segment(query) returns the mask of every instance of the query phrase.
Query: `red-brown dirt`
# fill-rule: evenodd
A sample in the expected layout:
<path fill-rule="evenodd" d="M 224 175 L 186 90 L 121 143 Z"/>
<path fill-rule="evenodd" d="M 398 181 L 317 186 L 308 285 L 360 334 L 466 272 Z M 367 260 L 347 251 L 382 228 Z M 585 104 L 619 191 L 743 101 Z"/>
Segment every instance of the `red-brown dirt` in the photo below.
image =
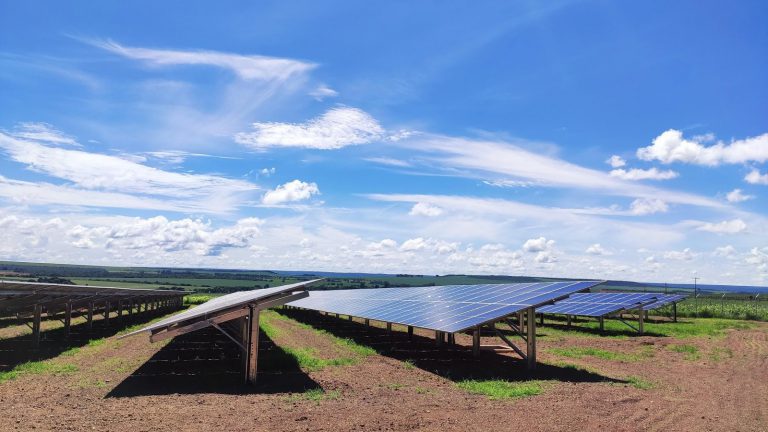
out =
<path fill-rule="evenodd" d="M 400 331 L 391 340 L 381 328 L 366 329 L 362 324 L 315 315 L 302 315 L 295 318 L 336 335 L 374 346 L 381 354 L 362 356 L 339 345 L 334 339 L 288 319 L 269 319 L 277 334 L 274 342 L 262 334 L 259 385 L 254 388 L 241 386 L 239 354 L 231 342 L 211 328 L 163 343 L 151 345 L 144 335 L 120 340 L 113 337 L 47 361 L 52 364 L 76 366 L 77 371 L 23 375 L 0 384 L 1 430 L 260 431 L 468 431 L 513 430 L 571 431 L 586 430 L 634 431 L 646 430 L 719 431 L 768 431 L 768 325 L 760 324 L 745 330 L 729 330 L 723 338 L 630 337 L 621 339 L 553 331 L 539 338 L 539 368 L 534 374 L 526 373 L 523 363 L 508 353 L 483 352 L 478 360 L 471 356 L 469 336 L 457 335 L 458 347 L 436 347 L 430 333 L 418 331 L 413 343 Z M 455 384 L 462 379 L 500 377 L 509 381 L 541 380 L 543 393 L 525 398 L 494 400 L 467 392 Z M 352 364 L 325 367 L 318 370 L 303 371 L 284 350 L 310 348 L 319 359 L 354 358 Z M 589 347 L 626 355 L 622 361 L 589 356 L 577 359 L 557 355 L 555 348 Z M 667 348 L 669 344 L 684 344 L 698 347 L 697 359 Z M 327 393 L 318 400 L 309 400 L 304 389 L 321 388 Z M 636 388 L 627 378 L 638 377 L 654 386 L 649 389 Z M 482 343 L 496 344 L 500 341 L 487 336 Z"/>

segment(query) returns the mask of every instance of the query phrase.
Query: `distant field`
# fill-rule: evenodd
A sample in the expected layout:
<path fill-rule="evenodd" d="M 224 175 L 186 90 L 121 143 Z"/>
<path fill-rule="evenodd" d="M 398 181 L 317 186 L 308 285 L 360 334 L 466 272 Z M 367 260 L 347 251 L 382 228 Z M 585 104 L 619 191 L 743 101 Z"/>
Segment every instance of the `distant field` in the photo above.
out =
<path fill-rule="evenodd" d="M 117 284 L 126 283 L 132 285 L 141 284 L 155 286 L 178 286 L 201 287 L 228 287 L 226 288 L 239 287 L 250 289 L 257 287 L 263 288 L 265 285 L 274 286 L 297 282 L 299 279 L 289 278 L 273 278 L 262 280 L 249 280 L 217 278 L 183 278 L 141 277 L 136 278 L 114 278 L 104 279 L 100 278 L 84 279 L 76 279 L 79 281 L 87 281 L 86 283 L 93 285 L 102 283 Z M 108 285 L 111 286 L 121 286 L 119 285 Z"/>

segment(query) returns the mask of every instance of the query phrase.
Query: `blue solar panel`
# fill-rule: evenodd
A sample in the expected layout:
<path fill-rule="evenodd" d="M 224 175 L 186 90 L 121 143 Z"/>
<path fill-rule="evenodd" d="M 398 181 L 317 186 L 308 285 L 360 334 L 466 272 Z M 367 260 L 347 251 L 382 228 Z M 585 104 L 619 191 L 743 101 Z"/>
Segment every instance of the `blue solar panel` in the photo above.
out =
<path fill-rule="evenodd" d="M 459 332 L 504 317 L 530 307 L 537 307 L 602 283 L 601 281 L 571 281 L 559 282 L 440 286 L 405 288 L 357 289 L 352 290 L 312 291 L 309 297 L 287 304 L 297 307 L 370 319 L 448 332 Z"/>
<path fill-rule="evenodd" d="M 548 305 L 539 309 L 539 312 L 547 313 L 599 317 L 624 310 L 634 309 L 649 304 L 656 302 L 660 294 L 646 293 L 580 293 L 573 295 L 566 299 L 559 301 L 552 305 Z"/>
<path fill-rule="evenodd" d="M 661 294 L 657 296 L 657 300 L 650 304 L 646 304 L 643 308 L 646 310 L 650 310 L 657 309 L 668 304 L 672 303 L 676 303 L 681 301 L 688 297 L 687 295 L 671 294 Z"/>

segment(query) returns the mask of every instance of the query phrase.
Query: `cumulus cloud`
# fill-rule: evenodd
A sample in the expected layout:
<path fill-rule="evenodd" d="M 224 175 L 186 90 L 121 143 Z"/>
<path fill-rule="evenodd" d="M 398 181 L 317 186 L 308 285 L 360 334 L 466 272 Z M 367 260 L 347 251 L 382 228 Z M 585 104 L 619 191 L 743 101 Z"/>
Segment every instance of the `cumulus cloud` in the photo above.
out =
<path fill-rule="evenodd" d="M 271 147 L 296 147 L 327 150 L 341 148 L 346 146 L 364 144 L 379 140 L 385 139 L 387 135 L 384 129 L 375 118 L 360 109 L 347 107 L 338 107 L 330 110 L 318 117 L 303 123 L 256 122 L 252 125 L 255 130 L 251 132 L 244 132 L 236 134 L 235 141 L 243 145 L 258 149 L 263 149 Z"/>
<path fill-rule="evenodd" d="M 423 249 L 427 246 L 426 242 L 423 238 L 420 237 L 412 239 L 409 239 L 402 243 L 400 247 L 400 251 L 414 251 Z"/>
<path fill-rule="evenodd" d="M 435 217 L 439 216 L 443 213 L 443 209 L 437 206 L 427 203 L 423 202 L 419 202 L 414 205 L 411 209 L 408 215 L 414 216 L 418 216 Z"/>
<path fill-rule="evenodd" d="M 272 167 L 270 168 L 264 168 L 260 170 L 259 171 L 259 175 L 263 176 L 264 177 L 270 177 L 276 173 L 276 168 Z"/>
<path fill-rule="evenodd" d="M 653 140 L 652 145 L 638 149 L 636 154 L 640 159 L 649 161 L 656 160 L 666 164 L 675 162 L 688 163 L 707 166 L 716 166 L 724 163 L 729 164 L 736 164 L 750 162 L 765 162 L 768 158 L 768 133 L 740 140 L 735 140 L 728 144 L 720 142 L 710 146 L 703 145 L 710 137 L 693 137 L 689 139 L 684 139 L 682 131 L 671 129 L 664 132 Z"/>
<path fill-rule="evenodd" d="M 610 252 L 609 252 L 602 247 L 601 244 L 597 243 L 588 247 L 585 251 L 585 253 L 592 255 L 610 255 Z"/>
<path fill-rule="evenodd" d="M 554 246 L 555 242 L 554 240 L 548 240 L 544 237 L 540 237 L 535 239 L 528 239 L 523 245 L 523 250 L 530 253 L 548 251 Z"/>
<path fill-rule="evenodd" d="M 554 255 L 552 251 L 542 251 L 537 253 L 536 257 L 534 259 L 536 262 L 542 264 L 546 264 L 553 263 L 558 261 L 557 257 Z"/>
<path fill-rule="evenodd" d="M 750 173 L 746 175 L 744 179 L 748 183 L 753 184 L 764 185 L 768 185 L 768 173 L 762 175 L 759 170 L 753 169 Z"/>
<path fill-rule="evenodd" d="M 260 233 L 260 227 L 264 222 L 257 218 L 246 218 L 237 221 L 234 225 L 217 229 L 212 228 L 211 223 L 198 219 L 169 220 L 161 215 L 153 218 L 133 218 L 125 222 L 108 226 L 89 226 L 77 225 L 65 232 L 73 246 L 86 249 L 99 247 L 122 250 L 156 250 L 168 252 L 183 251 L 191 251 L 198 255 L 217 255 L 225 248 L 244 248 L 250 246 L 252 242 Z"/>
<path fill-rule="evenodd" d="M 735 256 L 737 252 L 735 248 L 731 245 L 725 245 L 727 246 L 718 247 L 714 249 L 713 255 L 719 257 L 730 257 Z"/>
<path fill-rule="evenodd" d="M 747 201 L 755 198 L 755 196 L 753 195 L 744 194 L 741 189 L 737 188 L 727 194 L 726 198 L 728 202 L 735 203 Z"/>
<path fill-rule="evenodd" d="M 104 41 L 89 41 L 94 45 L 118 55 L 154 66 L 185 65 L 201 65 L 218 67 L 230 70 L 245 80 L 276 80 L 283 81 L 293 76 L 303 74 L 315 68 L 316 64 L 291 59 L 254 55 L 243 55 L 213 51 L 206 51 L 202 50 L 192 51 L 130 47 L 125 46 L 110 40 Z"/>
<path fill-rule="evenodd" d="M 294 180 L 279 186 L 274 190 L 268 191 L 264 196 L 262 200 L 263 203 L 269 205 L 273 205 L 304 200 L 309 198 L 313 195 L 321 193 L 316 183 L 309 183 L 298 180 Z"/>
<path fill-rule="evenodd" d="M 610 171 L 610 175 L 625 180 L 667 180 L 675 178 L 679 175 L 677 172 L 671 170 L 661 171 L 654 167 L 645 170 L 643 169 L 631 169 L 627 170 L 623 169 L 617 169 Z"/>
<path fill-rule="evenodd" d="M 621 157 L 617 155 L 613 155 L 605 162 L 607 163 L 613 168 L 620 168 L 626 165 L 626 161 Z"/>
<path fill-rule="evenodd" d="M 663 257 L 666 259 L 682 261 L 689 261 L 693 259 L 696 255 L 690 248 L 686 248 L 681 251 L 670 251 L 664 252 Z"/>
<path fill-rule="evenodd" d="M 703 223 L 696 229 L 709 232 L 720 234 L 734 234 L 739 233 L 747 229 L 747 225 L 743 220 L 739 219 L 733 219 L 733 220 L 718 222 L 720 223 Z"/>
<path fill-rule="evenodd" d="M 635 215 L 647 215 L 657 213 L 663 213 L 668 211 L 668 205 L 664 201 L 657 199 L 638 198 L 631 203 L 630 208 L 630 212 Z"/>

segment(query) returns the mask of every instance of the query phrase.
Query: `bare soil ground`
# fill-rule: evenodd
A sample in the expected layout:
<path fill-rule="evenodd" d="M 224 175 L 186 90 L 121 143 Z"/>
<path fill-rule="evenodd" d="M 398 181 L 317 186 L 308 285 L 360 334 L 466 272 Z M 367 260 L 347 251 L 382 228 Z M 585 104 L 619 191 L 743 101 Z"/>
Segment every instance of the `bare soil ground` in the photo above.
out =
<path fill-rule="evenodd" d="M 471 357 L 471 337 L 457 334 L 457 347 L 436 347 L 431 333 L 417 331 L 413 342 L 400 330 L 390 337 L 382 327 L 367 328 L 361 323 L 313 314 L 269 312 L 266 318 L 270 329 L 261 335 L 259 385 L 254 388 L 241 386 L 239 350 L 222 335 L 211 329 L 189 334 L 165 343 L 151 344 L 145 336 L 117 340 L 118 327 L 99 330 L 106 339 L 88 344 L 82 338 L 73 343 L 79 349 L 67 351 L 60 347 L 22 355 L 26 331 L 7 322 L 0 335 L 0 352 L 7 370 L 22 358 L 46 358 L 47 369 L 0 382 L 1 430 L 260 431 L 461 431 L 522 430 L 563 431 L 596 430 L 768 431 L 768 324 L 756 324 L 750 329 L 728 330 L 721 337 L 603 337 L 585 332 L 571 332 L 546 326 L 539 329 L 539 366 L 536 372 L 526 373 L 523 362 L 510 353 L 483 352 L 480 358 Z M 462 389 L 456 384 L 467 379 L 485 380 L 495 378 L 518 382 L 534 381 L 541 384 L 542 393 L 524 398 L 494 400 Z M 365 355 L 340 342 L 341 337 L 376 348 L 379 354 Z M 296 349 L 322 361 L 312 368 L 297 363 Z M 498 344 L 499 339 L 484 336 L 483 343 Z M 612 355 L 583 355 L 593 349 Z M 56 343 L 52 335 L 43 345 Z"/>

